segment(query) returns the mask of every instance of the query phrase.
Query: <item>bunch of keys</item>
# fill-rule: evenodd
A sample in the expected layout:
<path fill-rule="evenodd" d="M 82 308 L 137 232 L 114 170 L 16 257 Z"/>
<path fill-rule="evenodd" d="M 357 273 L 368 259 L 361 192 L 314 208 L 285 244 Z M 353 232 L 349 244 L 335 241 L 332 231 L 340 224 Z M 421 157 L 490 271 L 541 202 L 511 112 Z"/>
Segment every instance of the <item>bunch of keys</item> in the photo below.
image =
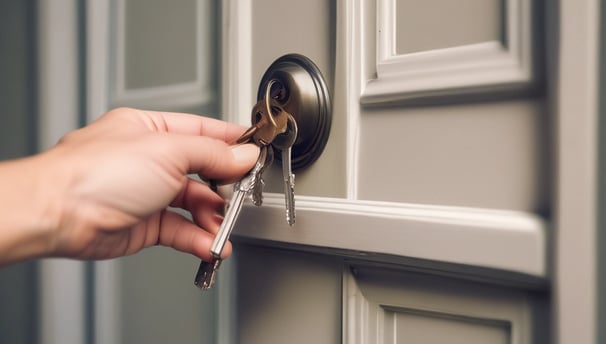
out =
<path fill-rule="evenodd" d="M 212 258 L 211 262 L 202 261 L 195 278 L 194 284 L 204 290 L 208 290 L 214 285 L 217 271 L 222 261 L 221 255 L 235 224 L 247 196 L 251 196 L 254 205 L 261 206 L 263 201 L 262 195 L 264 183 L 262 176 L 264 170 L 273 163 L 274 147 L 281 150 L 282 169 L 284 178 L 286 212 L 286 222 L 292 226 L 295 221 L 294 188 L 294 177 L 291 166 L 291 148 L 297 137 L 298 130 L 295 119 L 280 106 L 278 102 L 271 97 L 270 90 L 276 80 L 270 80 L 267 85 L 265 96 L 253 107 L 252 116 L 252 126 L 237 140 L 236 144 L 255 143 L 260 147 L 260 153 L 254 167 L 240 180 L 234 184 L 234 192 L 227 209 L 224 219 L 214 240 L 210 250 Z"/>

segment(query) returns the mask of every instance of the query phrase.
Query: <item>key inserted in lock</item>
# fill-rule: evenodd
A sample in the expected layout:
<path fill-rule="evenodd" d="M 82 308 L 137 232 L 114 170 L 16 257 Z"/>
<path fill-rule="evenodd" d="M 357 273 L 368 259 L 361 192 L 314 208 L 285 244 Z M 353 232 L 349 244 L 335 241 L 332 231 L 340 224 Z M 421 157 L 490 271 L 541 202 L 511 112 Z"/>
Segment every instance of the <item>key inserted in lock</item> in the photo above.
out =
<path fill-rule="evenodd" d="M 288 54 L 279 58 L 270 65 L 261 80 L 257 97 L 259 101 L 264 98 L 267 87 L 271 82 L 270 89 L 271 97 L 277 101 L 284 110 L 291 114 L 295 120 L 298 128 L 298 134 L 295 142 L 291 148 L 292 158 L 292 170 L 299 170 L 312 164 L 322 153 L 326 145 L 329 136 L 332 118 L 331 113 L 331 101 L 326 83 L 318 67 L 307 57 L 297 54 Z M 279 160 L 282 154 L 276 154 Z"/>

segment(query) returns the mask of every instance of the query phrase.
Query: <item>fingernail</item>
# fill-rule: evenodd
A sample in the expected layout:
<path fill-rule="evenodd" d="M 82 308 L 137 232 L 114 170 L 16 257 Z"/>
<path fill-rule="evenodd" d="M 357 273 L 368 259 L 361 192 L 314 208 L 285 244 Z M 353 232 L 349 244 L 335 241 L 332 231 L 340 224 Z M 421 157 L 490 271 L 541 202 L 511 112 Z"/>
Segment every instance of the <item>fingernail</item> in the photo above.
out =
<path fill-rule="evenodd" d="M 259 149 L 256 145 L 250 144 L 246 144 L 242 145 L 239 145 L 232 147 L 232 153 L 234 158 L 237 163 L 253 163 L 256 159 L 259 154 Z"/>

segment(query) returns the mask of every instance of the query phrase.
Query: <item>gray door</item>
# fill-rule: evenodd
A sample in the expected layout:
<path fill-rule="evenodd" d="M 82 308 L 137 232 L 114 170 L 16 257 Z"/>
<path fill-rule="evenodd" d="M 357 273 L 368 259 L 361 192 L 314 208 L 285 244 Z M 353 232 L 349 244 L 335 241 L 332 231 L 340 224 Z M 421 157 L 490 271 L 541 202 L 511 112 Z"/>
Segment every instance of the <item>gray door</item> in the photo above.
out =
<path fill-rule="evenodd" d="M 227 337 L 237 343 L 445 343 L 535 343 L 596 341 L 595 292 L 595 250 L 590 244 L 596 237 L 595 214 L 597 155 L 597 141 L 594 130 L 597 113 L 596 2 L 549 4 L 528 0 L 483 1 L 411 0 L 340 1 L 225 1 L 224 13 L 226 37 L 224 113 L 231 115 L 228 119 L 246 124 L 263 71 L 277 58 L 290 52 L 305 55 L 314 61 L 326 77 L 333 99 L 333 122 L 327 148 L 315 164 L 296 173 L 297 224 L 291 228 L 285 223 L 280 169 L 277 165 L 267 173 L 266 202 L 261 208 L 246 206 L 236 230 L 236 248 L 230 272 L 225 274 L 220 293 L 229 293 L 228 326 Z M 582 303 L 574 303 L 574 294 L 586 290 Z M 581 73 L 573 72 L 575 63 L 588 67 Z M 587 137 L 582 143 L 573 137 Z"/>
<path fill-rule="evenodd" d="M 261 75 L 274 60 L 287 53 L 303 54 L 315 62 L 326 78 L 332 98 L 333 116 L 330 138 L 324 152 L 313 165 L 296 173 L 297 224 L 291 228 L 285 223 L 280 167 L 276 164 L 266 174 L 265 204 L 260 208 L 246 204 L 234 233 L 235 255 L 223 264 L 215 291 L 201 294 L 191 283 L 198 261 L 174 252 L 155 249 L 136 256 L 94 265 L 94 300 L 90 309 L 95 343 L 152 343 L 180 339 L 191 342 L 219 343 L 503 343 L 598 342 L 598 265 L 598 162 L 598 71 L 599 14 L 597 0 L 550 3 L 528 0 L 443 0 L 275 1 L 227 0 L 222 2 L 105 0 L 86 3 L 81 13 L 86 27 L 86 104 L 89 121 L 113 106 L 125 105 L 210 114 L 247 125 Z M 149 54 L 165 43 L 164 51 L 183 51 L 178 55 Z"/>

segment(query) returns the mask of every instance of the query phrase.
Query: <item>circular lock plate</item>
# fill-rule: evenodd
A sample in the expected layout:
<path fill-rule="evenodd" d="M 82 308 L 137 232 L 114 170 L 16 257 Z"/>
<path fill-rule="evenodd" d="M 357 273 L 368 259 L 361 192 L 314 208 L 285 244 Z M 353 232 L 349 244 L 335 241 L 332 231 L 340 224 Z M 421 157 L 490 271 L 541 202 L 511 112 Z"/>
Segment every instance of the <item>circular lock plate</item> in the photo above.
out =
<path fill-rule="evenodd" d="M 257 96 L 257 100 L 261 100 L 265 96 L 268 83 L 272 80 L 279 81 L 273 84 L 271 92 L 272 97 L 277 100 L 284 109 L 293 116 L 297 124 L 298 130 L 298 136 L 292 147 L 292 169 L 297 170 L 309 166 L 320 156 L 326 145 L 329 136 L 331 124 L 331 103 L 329 93 L 324 78 L 316 65 L 305 56 L 297 54 L 288 54 L 279 58 L 270 65 L 261 79 Z M 279 160 L 282 154 L 276 154 Z"/>

